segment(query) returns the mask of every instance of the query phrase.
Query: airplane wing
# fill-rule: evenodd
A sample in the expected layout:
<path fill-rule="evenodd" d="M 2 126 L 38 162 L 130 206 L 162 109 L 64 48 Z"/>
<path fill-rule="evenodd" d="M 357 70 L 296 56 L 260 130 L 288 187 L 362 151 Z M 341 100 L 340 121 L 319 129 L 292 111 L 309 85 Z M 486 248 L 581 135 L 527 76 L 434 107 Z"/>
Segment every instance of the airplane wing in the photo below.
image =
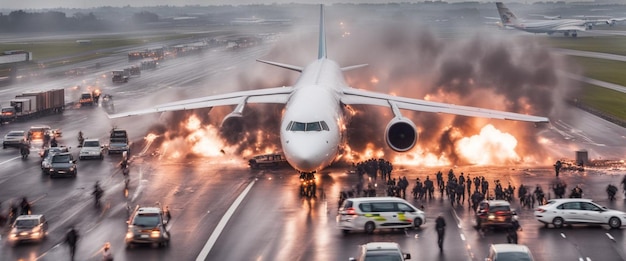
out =
<path fill-rule="evenodd" d="M 490 118 L 508 120 L 513 120 L 531 122 L 549 122 L 548 118 L 544 117 L 528 115 L 473 107 L 449 104 L 396 96 L 352 88 L 344 88 L 341 102 L 348 105 L 374 105 L 390 107 L 394 104 L 400 109 L 440 113 L 445 113 L 457 115 L 476 117 Z"/>
<path fill-rule="evenodd" d="M 109 115 L 109 118 L 117 118 L 147 114 L 159 112 L 186 110 L 219 106 L 232 105 L 238 105 L 242 103 L 271 103 L 286 104 L 294 88 L 292 87 L 278 87 L 276 88 L 272 88 L 252 90 L 228 93 L 209 96 L 198 98 L 184 100 L 163 104 L 151 108 Z"/>

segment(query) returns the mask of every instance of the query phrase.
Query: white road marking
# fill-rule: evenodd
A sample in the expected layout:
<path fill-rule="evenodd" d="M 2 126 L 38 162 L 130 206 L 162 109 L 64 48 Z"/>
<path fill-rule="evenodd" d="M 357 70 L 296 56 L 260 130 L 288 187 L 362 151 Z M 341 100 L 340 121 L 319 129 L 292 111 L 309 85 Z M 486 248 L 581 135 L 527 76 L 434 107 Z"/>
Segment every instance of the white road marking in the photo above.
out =
<path fill-rule="evenodd" d="M 205 260 L 223 230 L 235 211 L 248 193 L 254 184 L 255 184 L 256 180 L 253 180 L 236 199 L 224 215 L 220 221 L 212 234 L 197 257 L 195 261 L 201 261 Z"/>
<path fill-rule="evenodd" d="M 615 241 L 614 237 L 611 237 L 613 236 L 608 233 L 606 233 L 606 235 L 610 240 Z"/>
<path fill-rule="evenodd" d="M 14 160 L 21 158 L 21 156 L 17 156 L 13 158 L 11 158 L 3 162 L 0 162 L 0 165 L 2 165 Z"/>

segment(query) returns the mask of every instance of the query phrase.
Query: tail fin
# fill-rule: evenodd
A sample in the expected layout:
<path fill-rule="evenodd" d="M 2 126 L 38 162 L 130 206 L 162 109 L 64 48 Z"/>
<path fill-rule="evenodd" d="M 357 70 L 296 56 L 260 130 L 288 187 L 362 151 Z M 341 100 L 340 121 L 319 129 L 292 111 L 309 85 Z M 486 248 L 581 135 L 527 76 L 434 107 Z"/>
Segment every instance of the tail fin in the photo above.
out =
<path fill-rule="evenodd" d="M 327 58 L 326 40 L 325 31 L 324 12 L 324 8 L 323 4 L 321 5 L 320 6 L 320 21 L 319 32 L 318 53 L 318 59 Z"/>
<path fill-rule="evenodd" d="M 496 2 L 496 6 L 501 19 L 502 23 L 504 26 L 517 24 L 517 17 L 501 2 Z"/>

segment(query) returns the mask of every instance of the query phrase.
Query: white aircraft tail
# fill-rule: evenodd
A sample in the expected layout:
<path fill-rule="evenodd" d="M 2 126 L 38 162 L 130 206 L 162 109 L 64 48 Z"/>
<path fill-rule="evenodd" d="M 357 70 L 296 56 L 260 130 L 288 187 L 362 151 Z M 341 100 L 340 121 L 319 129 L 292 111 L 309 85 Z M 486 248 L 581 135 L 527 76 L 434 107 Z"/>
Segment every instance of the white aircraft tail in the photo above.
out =
<path fill-rule="evenodd" d="M 511 12 L 509 8 L 505 6 L 502 2 L 496 2 L 496 6 L 502 23 L 505 26 L 510 25 L 514 25 L 518 24 L 518 21 L 516 15 Z"/>
<path fill-rule="evenodd" d="M 320 4 L 320 22 L 319 26 L 318 49 L 318 59 L 327 59 L 327 51 L 326 38 L 325 27 L 324 6 Z M 301 72 L 305 68 L 298 66 L 288 64 L 269 61 L 265 60 L 261 60 L 257 59 L 257 61 L 274 66 L 294 71 Z M 358 65 L 349 66 L 341 68 L 342 71 L 349 71 L 355 69 L 361 68 L 367 66 L 367 64 L 360 64 Z"/>

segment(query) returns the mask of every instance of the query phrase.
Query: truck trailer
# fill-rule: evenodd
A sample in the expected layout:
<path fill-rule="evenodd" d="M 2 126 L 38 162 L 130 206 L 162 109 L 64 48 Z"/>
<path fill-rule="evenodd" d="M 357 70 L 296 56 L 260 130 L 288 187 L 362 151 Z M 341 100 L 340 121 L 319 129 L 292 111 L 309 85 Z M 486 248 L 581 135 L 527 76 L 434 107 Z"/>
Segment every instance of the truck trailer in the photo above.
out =
<path fill-rule="evenodd" d="M 59 113 L 63 112 L 65 105 L 65 89 L 54 89 L 52 90 L 23 93 L 15 97 L 15 99 L 10 100 L 10 104 L 15 110 L 16 119 L 24 119 L 32 117 L 37 117 L 49 114 Z"/>

